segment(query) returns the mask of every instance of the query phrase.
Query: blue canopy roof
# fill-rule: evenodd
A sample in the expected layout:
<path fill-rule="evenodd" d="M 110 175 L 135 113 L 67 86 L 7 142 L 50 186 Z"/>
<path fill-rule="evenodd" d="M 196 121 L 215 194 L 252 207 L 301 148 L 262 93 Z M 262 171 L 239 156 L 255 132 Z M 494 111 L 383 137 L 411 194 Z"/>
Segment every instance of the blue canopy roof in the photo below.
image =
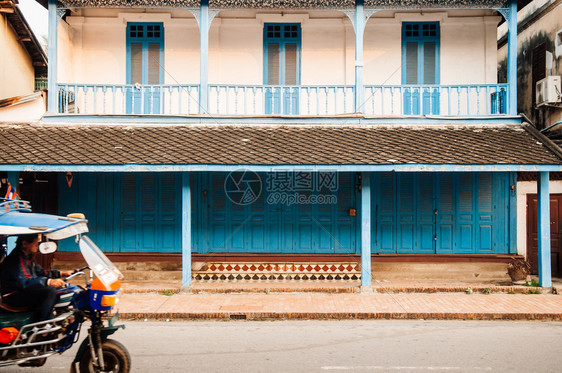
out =
<path fill-rule="evenodd" d="M 57 240 L 88 232 L 87 220 L 78 218 L 68 217 L 30 212 L 30 207 L 29 203 L 24 201 L 4 200 L 0 205 L 0 235 L 12 236 L 12 235 L 35 234 L 44 234 L 50 239 Z"/>

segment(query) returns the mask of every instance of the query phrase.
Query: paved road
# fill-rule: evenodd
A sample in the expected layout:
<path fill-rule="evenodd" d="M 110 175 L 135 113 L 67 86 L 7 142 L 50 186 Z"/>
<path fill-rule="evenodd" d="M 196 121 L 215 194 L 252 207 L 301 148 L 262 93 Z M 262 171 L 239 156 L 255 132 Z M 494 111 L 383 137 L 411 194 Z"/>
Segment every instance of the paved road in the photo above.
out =
<path fill-rule="evenodd" d="M 245 321 L 185 322 L 126 322 L 127 330 L 116 333 L 115 338 L 125 344 L 131 352 L 133 372 L 302 372 L 397 371 L 404 372 L 447 371 L 470 372 L 476 371 L 513 372 L 560 372 L 562 365 L 562 323 L 533 322 L 421 321 L 275 321 L 249 322 Z M 67 372 L 75 349 L 63 355 L 52 357 L 44 368 L 3 368 L 0 372 Z"/>

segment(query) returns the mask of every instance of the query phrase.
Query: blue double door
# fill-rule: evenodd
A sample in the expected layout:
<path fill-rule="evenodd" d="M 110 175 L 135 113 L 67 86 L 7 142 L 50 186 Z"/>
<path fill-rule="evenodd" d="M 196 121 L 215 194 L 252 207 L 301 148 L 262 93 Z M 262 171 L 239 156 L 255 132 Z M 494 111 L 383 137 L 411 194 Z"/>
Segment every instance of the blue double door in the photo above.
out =
<path fill-rule="evenodd" d="M 89 234 L 102 250 L 106 252 L 137 253 L 148 253 L 155 252 L 168 253 L 181 252 L 181 175 L 177 173 L 73 173 L 71 184 L 63 173 L 59 178 L 59 213 L 64 215 L 75 212 L 83 212 L 88 220 Z M 62 240 L 60 250 L 77 250 L 70 240 Z"/>
<path fill-rule="evenodd" d="M 262 182 L 262 189 L 233 195 L 232 190 L 239 185 L 240 175 L 214 172 L 196 175 L 193 192 L 194 196 L 194 251 L 201 253 L 216 252 L 235 253 L 356 253 L 357 217 L 353 212 L 356 207 L 357 184 L 356 173 L 339 173 L 337 187 L 330 190 L 312 188 L 298 189 L 273 186 L 270 180 L 273 174 L 261 173 L 255 174 Z M 284 173 L 283 178 L 294 178 L 294 173 Z M 298 199 L 289 200 L 282 196 Z"/>
<path fill-rule="evenodd" d="M 510 252 L 511 241 L 509 225 L 515 211 L 515 197 L 510 185 L 514 185 L 514 174 L 508 173 L 377 173 L 372 175 L 372 182 L 374 193 L 373 204 L 372 251 L 378 253 L 475 254 L 506 254 Z"/>

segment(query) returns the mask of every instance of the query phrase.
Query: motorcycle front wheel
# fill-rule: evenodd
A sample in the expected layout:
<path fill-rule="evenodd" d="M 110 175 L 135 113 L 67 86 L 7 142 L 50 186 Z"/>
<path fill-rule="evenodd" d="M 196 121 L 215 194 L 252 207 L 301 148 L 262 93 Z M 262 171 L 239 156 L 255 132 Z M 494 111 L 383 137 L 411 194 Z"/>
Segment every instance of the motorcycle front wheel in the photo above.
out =
<path fill-rule="evenodd" d="M 82 357 L 79 364 L 79 369 L 80 373 L 127 373 L 130 371 L 131 361 L 130 354 L 123 344 L 114 340 L 108 339 L 102 343 L 103 360 L 104 358 L 105 369 L 103 370 L 96 368 L 94 364 L 95 360 L 92 356 L 90 349 L 87 350 Z"/>

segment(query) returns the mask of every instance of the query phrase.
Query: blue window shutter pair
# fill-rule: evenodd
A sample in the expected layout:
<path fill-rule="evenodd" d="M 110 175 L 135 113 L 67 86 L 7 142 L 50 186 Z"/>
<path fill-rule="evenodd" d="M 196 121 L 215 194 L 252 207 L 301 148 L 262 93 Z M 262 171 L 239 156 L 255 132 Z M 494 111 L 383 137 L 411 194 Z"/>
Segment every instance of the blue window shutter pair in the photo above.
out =
<path fill-rule="evenodd" d="M 402 84 L 412 84 L 416 85 L 429 84 L 439 84 L 439 64 L 440 30 L 438 22 L 425 22 L 421 23 L 405 22 L 402 26 L 402 48 L 403 52 L 402 65 Z"/>
<path fill-rule="evenodd" d="M 127 91 L 127 113 L 144 114 L 159 114 L 162 101 L 160 87 L 147 87 L 148 84 L 152 86 L 162 84 L 164 80 L 164 30 L 163 23 L 128 23 L 126 31 L 127 49 L 127 84 L 135 85 Z"/>
<path fill-rule="evenodd" d="M 402 84 L 418 86 L 405 89 L 403 100 L 403 111 L 404 115 L 439 114 L 439 90 L 435 87 L 419 87 L 421 85 L 436 85 L 440 83 L 439 68 L 440 30 L 438 22 L 425 22 L 421 23 L 405 22 L 402 26 Z"/>
<path fill-rule="evenodd" d="M 300 24 L 265 23 L 264 28 L 264 84 L 274 86 L 282 86 L 280 87 L 268 87 L 265 91 L 265 110 L 266 114 L 286 114 L 295 115 L 299 113 L 299 98 L 298 89 L 292 86 L 300 85 L 300 64 L 301 42 L 301 28 Z"/>

